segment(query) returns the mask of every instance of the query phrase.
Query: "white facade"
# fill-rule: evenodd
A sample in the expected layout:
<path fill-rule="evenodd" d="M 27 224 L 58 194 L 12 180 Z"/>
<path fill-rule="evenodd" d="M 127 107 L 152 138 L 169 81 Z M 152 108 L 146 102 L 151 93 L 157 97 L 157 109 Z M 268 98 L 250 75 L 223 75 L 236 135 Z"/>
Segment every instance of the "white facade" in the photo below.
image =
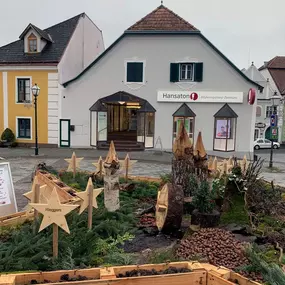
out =
<path fill-rule="evenodd" d="M 79 20 L 78 24 L 58 66 L 59 78 L 59 83 L 62 84 L 67 81 L 72 79 L 85 69 L 96 57 L 104 51 L 104 45 L 102 33 L 100 29 L 93 23 L 87 15 L 83 15 Z"/>
<path fill-rule="evenodd" d="M 258 88 L 256 84 L 245 78 L 208 43 L 197 35 L 160 35 L 156 36 L 150 35 L 126 35 L 79 78 L 66 86 L 61 95 L 62 105 L 62 119 L 71 119 L 71 125 L 75 125 L 75 130 L 71 134 L 71 147 L 89 147 L 96 142 L 96 127 L 90 122 L 97 123 L 90 113 L 89 109 L 96 101 L 119 91 L 127 92 L 147 101 L 156 109 L 155 118 L 155 130 L 154 141 L 161 140 L 164 150 L 172 150 L 173 138 L 173 115 L 183 102 L 187 104 L 196 115 L 195 122 L 194 141 L 197 137 L 198 132 L 202 130 L 203 140 L 208 154 L 223 156 L 235 155 L 240 157 L 244 155 L 253 156 L 253 139 L 254 133 L 256 102 L 253 106 L 248 104 L 247 97 L 250 88 Z M 238 116 L 236 130 L 235 150 L 230 152 L 218 152 L 213 150 L 214 138 L 214 115 L 223 107 L 226 102 Z M 170 82 L 170 64 L 178 62 L 202 62 L 204 65 L 203 82 Z M 190 93 L 195 92 L 212 96 L 227 94 L 237 96 L 236 103 L 232 99 L 217 101 L 208 100 L 199 102 L 182 101 L 161 102 L 159 98 L 159 91 L 178 92 L 186 92 Z M 139 84 L 126 82 L 126 62 L 135 62 L 143 62 L 144 81 Z"/>
<path fill-rule="evenodd" d="M 275 91 L 281 99 L 280 93 L 271 75 L 268 70 L 269 69 L 264 69 L 260 71 L 256 68 L 253 63 L 248 69 L 243 71 L 249 78 L 264 87 L 263 91 L 257 93 L 256 119 L 254 139 L 261 138 L 269 138 L 270 133 L 270 118 L 271 114 L 270 110 L 271 110 L 272 103 L 270 98 L 274 95 Z M 279 142 L 281 142 L 282 135 L 283 117 L 283 106 L 281 103 L 277 108 L 278 121 L 279 133 Z"/>

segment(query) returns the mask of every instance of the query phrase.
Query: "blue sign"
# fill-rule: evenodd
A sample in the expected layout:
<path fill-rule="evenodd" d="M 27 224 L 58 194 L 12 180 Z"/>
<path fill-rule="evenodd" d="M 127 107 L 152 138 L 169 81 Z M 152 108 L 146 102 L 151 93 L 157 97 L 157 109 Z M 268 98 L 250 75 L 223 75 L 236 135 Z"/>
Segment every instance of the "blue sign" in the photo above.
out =
<path fill-rule="evenodd" d="M 271 114 L 271 122 L 270 120 L 271 124 L 270 122 L 271 126 L 272 127 L 276 127 L 277 125 L 277 115 L 273 114 L 272 116 Z"/>

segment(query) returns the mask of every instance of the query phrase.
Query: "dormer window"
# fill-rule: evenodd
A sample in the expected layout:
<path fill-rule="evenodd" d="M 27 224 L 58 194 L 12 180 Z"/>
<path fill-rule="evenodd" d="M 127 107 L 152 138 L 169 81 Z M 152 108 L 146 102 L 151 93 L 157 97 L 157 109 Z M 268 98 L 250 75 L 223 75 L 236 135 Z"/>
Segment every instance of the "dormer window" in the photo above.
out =
<path fill-rule="evenodd" d="M 28 51 L 32 53 L 35 52 L 37 52 L 37 37 L 32 33 L 28 38 Z"/>

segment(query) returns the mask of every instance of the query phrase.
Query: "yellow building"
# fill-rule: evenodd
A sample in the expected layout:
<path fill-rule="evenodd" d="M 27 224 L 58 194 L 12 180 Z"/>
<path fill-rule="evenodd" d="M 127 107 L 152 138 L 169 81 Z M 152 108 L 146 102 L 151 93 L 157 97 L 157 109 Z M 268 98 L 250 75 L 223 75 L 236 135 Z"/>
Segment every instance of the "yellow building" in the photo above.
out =
<path fill-rule="evenodd" d="M 0 47 L 0 137 L 5 128 L 10 128 L 14 133 L 19 145 L 33 146 L 35 141 L 35 113 L 34 98 L 31 88 L 36 84 L 40 87 L 40 91 L 37 101 L 38 118 L 37 122 L 38 128 L 38 141 L 40 146 L 56 146 L 61 145 L 60 140 L 61 135 L 60 133 L 61 105 L 62 101 L 61 94 L 61 84 L 71 79 L 76 76 L 93 61 L 96 56 L 103 51 L 104 47 L 101 31 L 97 27 L 87 16 L 84 12 L 81 14 L 44 30 L 41 29 L 30 23 L 20 36 L 19 40 L 4 46 Z M 64 146 L 70 146 L 69 140 Z"/>

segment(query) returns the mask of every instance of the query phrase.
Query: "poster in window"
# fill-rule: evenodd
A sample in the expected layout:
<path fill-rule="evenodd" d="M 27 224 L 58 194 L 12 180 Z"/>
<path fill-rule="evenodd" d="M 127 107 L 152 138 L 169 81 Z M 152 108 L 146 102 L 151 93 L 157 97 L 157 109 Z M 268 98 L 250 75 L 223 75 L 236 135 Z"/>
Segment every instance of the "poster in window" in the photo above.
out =
<path fill-rule="evenodd" d="M 216 122 L 216 138 L 230 138 L 231 126 L 231 120 L 223 119 L 217 119 Z"/>

